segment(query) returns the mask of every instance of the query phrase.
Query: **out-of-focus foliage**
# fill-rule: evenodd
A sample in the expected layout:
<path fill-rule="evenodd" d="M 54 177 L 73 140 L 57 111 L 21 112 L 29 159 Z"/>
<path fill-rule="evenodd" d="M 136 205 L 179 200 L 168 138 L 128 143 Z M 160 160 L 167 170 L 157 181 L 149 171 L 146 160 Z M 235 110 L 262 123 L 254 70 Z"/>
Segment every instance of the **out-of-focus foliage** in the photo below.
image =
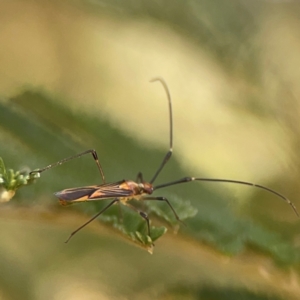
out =
<path fill-rule="evenodd" d="M 29 163 L 30 167 L 43 166 L 69 155 L 78 147 L 77 153 L 83 147 L 79 144 L 93 144 L 94 148 L 99 149 L 99 156 L 103 165 L 108 179 L 119 180 L 118 174 L 125 174 L 124 170 L 128 170 L 130 180 L 142 165 L 147 175 L 154 171 L 152 164 L 146 164 L 144 159 L 159 163 L 165 152 L 143 149 L 130 138 L 124 136 L 106 122 L 99 119 L 91 119 L 86 115 L 73 113 L 61 104 L 62 101 L 54 101 L 39 92 L 26 92 L 9 100 L 7 105 L 1 105 L 0 116 L 5 122 L 8 136 L 17 138 L 22 141 L 23 147 L 37 156 L 19 153 L 17 159 L 20 165 Z M 281 233 L 272 230 L 251 220 L 243 219 L 237 216 L 230 206 L 224 205 L 224 198 L 230 203 L 230 195 L 227 191 L 223 194 L 223 198 L 214 192 L 207 190 L 203 184 L 191 183 L 175 188 L 177 193 L 161 190 L 159 194 L 165 196 L 169 199 L 181 218 L 186 222 L 187 226 L 180 229 L 181 234 L 177 235 L 178 241 L 182 235 L 212 246 L 224 253 L 235 255 L 246 249 L 249 245 L 255 249 L 272 257 L 275 261 L 284 265 L 292 265 L 299 262 L 299 251 L 294 245 L 292 235 L 283 237 Z M 55 191 L 69 187 L 80 186 L 86 183 L 95 184 L 101 179 L 91 158 L 87 157 L 70 162 L 46 172 L 35 185 L 19 191 L 14 203 L 15 209 L 19 206 L 26 207 L 31 210 L 33 203 L 42 205 L 38 199 L 48 198 Z M 132 240 L 151 251 L 151 240 L 147 241 L 145 221 L 137 214 L 127 209 L 120 210 L 117 206 L 110 209 L 98 219 L 127 235 Z M 173 224 L 174 229 L 179 226 L 167 204 L 150 201 L 143 206 L 145 210 L 151 212 L 150 217 L 153 225 L 159 220 Z M 71 209 L 65 208 L 59 209 L 71 211 L 78 210 L 89 216 L 93 216 L 105 206 L 107 202 L 101 201 L 74 205 Z M 182 177 L 183 171 L 176 162 L 175 156 L 164 171 L 162 177 L 172 179 Z M 153 240 L 165 233 L 164 227 L 156 228 L 152 226 Z M 4 152 L 7 161 L 14 165 L 15 153 Z M 121 144 L 121 153 L 115 153 L 114 149 L 120 149 L 116 144 Z M 294 228 L 285 226 L 285 230 L 292 232 Z M 77 235 L 70 243 L 76 243 Z M 113 166 L 113 170 L 109 168 L 110 162 Z M 253 201 L 260 196 L 254 195 Z M 193 207 L 198 209 L 197 216 Z M 118 160 L 118 165 L 112 162 Z M 76 140 L 72 137 L 76 133 Z"/>
<path fill-rule="evenodd" d="M 148 249 L 153 242 L 146 236 L 146 223 L 139 215 L 125 207 L 115 205 L 76 235 L 67 245 L 63 243 L 71 232 L 105 207 L 107 201 L 88 202 L 65 207 L 60 207 L 53 193 L 66 188 L 100 184 L 101 179 L 93 159 L 87 155 L 42 173 L 36 184 L 28 185 L 27 173 L 7 171 L 36 169 L 91 148 L 96 149 L 108 182 L 135 178 L 141 170 L 146 181 L 153 176 L 167 150 L 168 139 L 166 103 L 158 106 L 136 83 L 142 73 L 145 81 L 156 75 L 165 76 L 174 99 L 174 155 L 157 179 L 156 184 L 172 181 L 188 175 L 206 177 L 207 168 L 198 168 L 197 158 L 210 151 L 209 159 L 214 162 L 216 155 L 226 161 L 238 155 L 227 146 L 235 143 L 246 162 L 258 160 L 257 175 L 264 169 L 263 184 L 290 196 L 298 204 L 299 159 L 298 154 L 299 136 L 297 91 L 286 72 L 268 55 L 269 70 L 258 41 L 261 28 L 268 32 L 277 19 L 269 16 L 292 15 L 300 10 L 296 3 L 272 3 L 268 1 L 130 1 L 70 1 L 65 4 L 8 0 L 3 2 L 3 14 L 10 8 L 15 18 L 1 18 L 3 43 L 0 52 L 0 94 L 11 95 L 0 99 L 0 184 L 7 190 L 17 191 L 12 200 L 0 206 L 0 299 L 110 299 L 123 297 L 133 299 L 299 299 L 299 224 L 290 207 L 274 195 L 249 187 L 193 182 L 158 190 L 154 195 L 167 197 L 186 226 L 179 224 L 168 206 L 160 201 L 132 202 L 149 214 L 155 250 L 152 257 L 138 247 Z M 257 128 L 274 134 L 283 148 L 283 156 L 271 148 L 268 156 L 282 167 L 281 172 L 260 158 L 266 140 L 257 138 L 261 132 Z M 207 111 L 214 99 L 207 91 L 200 97 L 197 93 L 204 85 L 221 97 L 216 101 L 224 111 L 223 115 L 216 111 L 210 124 L 204 115 L 203 123 L 197 123 L 202 111 Z M 245 142 L 253 142 L 253 149 L 232 138 L 238 132 L 227 126 L 231 118 L 247 125 Z M 188 84 L 191 80 L 193 84 L 181 103 L 178 86 Z M 22 14 L 31 4 L 39 27 L 30 16 Z M 16 29 L 32 23 L 25 39 Z M 253 192 L 242 201 L 236 191 L 249 189 Z M 39 55 L 42 50 L 53 55 L 41 65 Z M 11 47 L 8 58 L 19 59 L 10 63 L 8 59 L 1 59 L 6 47 Z M 154 141 L 154 136 L 163 136 L 164 148 Z M 47 32 L 49 40 L 35 40 L 36 36 Z M 144 32 L 143 39 L 135 39 L 134 30 Z M 223 90 L 224 86 L 237 89 L 236 93 L 229 94 Z M 177 62 L 177 49 L 188 60 Z M 203 62 L 204 77 L 200 77 L 198 60 Z M 182 162 L 184 150 L 189 154 L 184 157 L 195 164 Z M 171 32 L 172 38 L 166 34 L 163 40 L 154 36 Z M 130 98 L 136 93 L 143 96 L 139 100 Z M 186 123 L 194 134 L 183 130 Z M 150 113 L 149 106 L 154 106 L 155 117 Z M 210 150 L 212 142 L 221 145 Z M 256 122 L 264 126 L 252 129 Z M 227 171 L 220 163 L 221 174 Z M 101 43 L 91 43 L 95 41 L 101 35 Z M 240 180 L 247 179 L 242 170 Z M 159 69 L 153 75 L 152 65 Z M 132 91 L 124 98 L 124 90 Z M 83 78 L 83 90 L 78 78 Z M 123 37 L 117 33 L 124 28 Z M 152 37 L 147 45 L 147 34 Z M 12 75 L 15 69 L 19 70 L 17 75 Z"/>
<path fill-rule="evenodd" d="M 156 151 L 147 152 L 128 138 L 121 135 L 117 130 L 110 127 L 106 122 L 96 119 L 89 121 L 89 117 L 70 112 L 57 101 L 56 103 L 39 93 L 27 92 L 10 100 L 10 104 L 1 107 L 0 117 L 9 125 L 9 120 L 13 120 L 14 125 L 8 126 L 11 135 L 20 135 L 25 146 L 35 152 L 47 157 L 49 152 L 44 144 L 56 145 L 56 151 L 51 153 L 46 161 L 55 162 L 54 154 L 59 152 L 59 157 L 66 157 L 70 145 L 76 148 L 76 143 L 70 134 L 60 134 L 67 131 L 76 135 L 76 139 L 88 144 L 91 139 L 96 149 L 100 149 L 100 157 L 105 157 L 105 164 L 109 179 L 127 170 L 129 174 L 133 174 L 134 170 L 139 170 L 139 166 L 143 165 L 147 173 L 152 166 L 145 164 L 145 159 L 159 162 L 165 152 Z M 287 264 L 298 263 L 300 258 L 298 250 L 294 246 L 292 237 L 284 237 L 280 234 L 250 220 L 241 220 L 229 206 L 224 206 L 224 199 L 210 191 L 205 191 L 201 185 L 201 202 L 199 198 L 200 194 L 199 188 L 200 184 L 190 183 L 176 188 L 180 197 L 162 190 L 158 193 L 165 196 L 172 201 L 174 208 L 179 214 L 182 220 L 188 222 L 185 231 L 195 238 L 213 245 L 229 254 L 237 254 L 250 244 L 260 250 L 271 254 L 273 258 L 279 262 Z M 48 189 L 52 188 L 52 192 L 64 188 L 82 185 L 81 177 L 91 184 L 97 183 L 97 167 L 93 166 L 95 173 L 77 167 L 78 159 L 61 166 L 56 167 L 44 174 L 36 186 L 31 188 L 31 194 L 25 196 L 32 199 L 44 196 L 44 187 Z M 145 221 L 135 212 L 127 218 L 124 226 L 118 217 L 118 210 L 110 208 L 101 218 L 108 222 L 121 231 L 126 233 L 135 241 L 147 245 L 145 236 L 136 236 L 134 232 L 146 232 Z M 172 212 L 166 204 L 149 201 L 147 205 L 153 213 L 175 226 L 176 220 Z M 76 209 L 81 210 L 92 216 L 98 212 L 108 204 L 104 201 L 92 201 L 88 203 L 74 205 Z M 164 172 L 164 178 L 181 178 L 183 173 L 173 157 L 171 167 L 167 166 Z M 110 175 L 109 162 L 116 159 L 123 161 L 118 165 L 114 167 L 114 174 Z M 117 146 L 118 142 L 122 147 L 121 154 L 114 154 L 113 145 Z M 55 121 L 55 128 L 49 127 L 49 122 Z M 13 159 L 7 152 L 6 156 L 9 161 Z M 230 199 L 229 195 L 224 194 L 224 198 Z M 126 159 L 120 159 L 126 152 Z M 18 201 L 23 201 L 21 194 Z M 197 208 L 198 212 L 195 217 L 196 211 L 193 207 Z M 40 163 L 42 167 L 48 163 Z M 115 182 L 123 178 L 115 178 Z M 41 141 L 40 136 L 42 136 L 45 142 Z M 31 135 L 34 129 L 36 134 Z M 164 230 L 158 229 L 162 234 Z M 28 132 L 30 137 L 26 138 Z M 22 158 L 26 161 L 26 156 Z"/>

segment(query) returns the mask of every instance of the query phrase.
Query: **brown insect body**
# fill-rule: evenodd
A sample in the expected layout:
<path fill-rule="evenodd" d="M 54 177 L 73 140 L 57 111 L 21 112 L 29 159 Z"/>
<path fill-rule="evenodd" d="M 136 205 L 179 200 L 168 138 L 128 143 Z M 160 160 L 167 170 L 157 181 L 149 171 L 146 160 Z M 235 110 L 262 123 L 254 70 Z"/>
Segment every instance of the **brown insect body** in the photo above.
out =
<path fill-rule="evenodd" d="M 59 198 L 60 204 L 64 206 L 80 202 L 91 201 L 95 201 L 116 198 L 117 196 L 124 205 L 129 199 L 135 199 L 139 200 L 143 195 L 149 195 L 153 193 L 153 187 L 151 183 L 143 182 L 145 183 L 138 183 L 134 181 L 128 180 L 124 180 L 113 183 L 104 183 L 106 184 L 88 186 L 72 188 L 63 190 L 55 193 L 55 196 Z"/>

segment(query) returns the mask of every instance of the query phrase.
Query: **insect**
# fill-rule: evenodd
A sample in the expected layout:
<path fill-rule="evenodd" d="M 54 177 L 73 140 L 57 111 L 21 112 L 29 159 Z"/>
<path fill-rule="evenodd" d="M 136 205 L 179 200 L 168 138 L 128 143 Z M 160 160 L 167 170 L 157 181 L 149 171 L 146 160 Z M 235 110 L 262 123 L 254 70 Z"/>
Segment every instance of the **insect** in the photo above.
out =
<path fill-rule="evenodd" d="M 147 214 L 133 206 L 128 201 L 132 199 L 143 200 L 153 200 L 162 201 L 166 203 L 172 211 L 177 220 L 181 221 L 178 215 L 167 198 L 160 196 L 152 196 L 152 193 L 156 190 L 170 186 L 193 181 L 218 182 L 237 184 L 251 186 L 261 189 L 274 194 L 288 203 L 293 209 L 297 216 L 299 215 L 295 206 L 290 200 L 281 194 L 274 190 L 264 186 L 244 181 L 227 179 L 202 178 L 192 177 L 184 177 L 180 179 L 162 184 L 154 185 L 154 183 L 160 173 L 171 157 L 173 152 L 173 127 L 172 104 L 170 93 L 167 85 L 162 78 L 157 77 L 151 80 L 151 82 L 157 81 L 161 83 L 167 95 L 169 114 L 169 125 L 170 129 L 169 136 L 169 149 L 150 181 L 144 181 L 142 173 L 138 173 L 136 181 L 130 180 L 123 180 L 111 183 L 107 183 L 105 179 L 104 173 L 98 158 L 97 152 L 93 149 L 88 150 L 78 154 L 64 159 L 40 169 L 35 170 L 30 173 L 41 173 L 49 169 L 85 155 L 91 154 L 99 170 L 103 183 L 99 185 L 95 185 L 65 189 L 54 194 L 59 200 L 62 205 L 66 205 L 88 201 L 98 201 L 106 199 L 110 199 L 112 201 L 93 217 L 85 223 L 72 232 L 66 241 L 66 243 L 79 231 L 103 213 L 113 205 L 119 203 L 127 206 L 138 213 L 146 221 L 148 234 L 150 237 L 150 222 Z"/>

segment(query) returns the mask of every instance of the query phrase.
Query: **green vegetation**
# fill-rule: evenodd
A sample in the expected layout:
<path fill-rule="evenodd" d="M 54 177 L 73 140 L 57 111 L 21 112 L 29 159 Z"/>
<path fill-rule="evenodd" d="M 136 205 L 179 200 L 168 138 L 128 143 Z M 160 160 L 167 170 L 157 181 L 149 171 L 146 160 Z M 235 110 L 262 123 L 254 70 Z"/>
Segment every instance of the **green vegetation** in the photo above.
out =
<path fill-rule="evenodd" d="M 16 22 L 6 21 L 0 55 L 0 94 L 9 96 L 0 98 L 0 277 L 0 299 L 159 299 L 260 300 L 299 299 L 300 282 L 299 221 L 289 206 L 274 195 L 252 187 L 200 182 L 193 182 L 157 190 L 154 194 L 168 199 L 186 226 L 177 221 L 169 207 L 163 201 L 144 201 L 132 200 L 132 204 L 150 215 L 151 237 L 147 236 L 147 227 L 144 219 L 126 206 L 114 205 L 71 239 L 69 243 L 64 243 L 71 232 L 89 220 L 108 204 L 109 200 L 85 202 L 62 207 L 53 193 L 68 188 L 102 184 L 99 172 L 90 154 L 38 174 L 29 172 L 89 149 L 96 149 L 107 181 L 134 180 L 141 170 L 145 181 L 151 179 L 168 149 L 167 115 L 166 102 L 159 106 L 137 83 L 137 78 L 160 75 L 168 81 L 174 104 L 174 154 L 154 183 L 161 184 L 187 176 L 215 177 L 207 173 L 208 168 L 193 162 L 205 152 L 212 162 L 217 155 L 227 162 L 237 155 L 228 145 L 234 144 L 247 163 L 249 157 L 257 169 L 258 182 L 286 195 L 299 206 L 299 158 L 300 132 L 296 72 L 298 45 L 293 30 L 300 8 L 298 4 L 278 3 L 259 1 L 182 1 L 70 1 L 66 4 L 13 1 L 25 8 L 8 19 Z M 265 136 L 272 134 L 280 146 L 278 151 L 260 135 L 265 130 Z M 28 35 L 19 34 L 12 45 L 9 37 L 28 25 Z M 262 146 L 280 171 L 263 160 Z M 214 108 L 220 104 L 220 111 L 213 111 L 212 117 L 200 114 Z M 281 44 L 277 35 L 286 28 L 290 35 L 281 33 Z M 150 117 L 149 105 L 154 107 L 155 117 Z M 154 136 L 166 136 L 162 145 Z M 249 180 L 242 170 L 238 179 Z M 216 166 L 226 175 L 225 164 Z M 16 9 L 7 4 L 2 6 L 8 11 Z M 237 138 L 240 128 L 245 139 Z M 287 49 L 295 51 L 294 55 L 286 55 Z M 182 85 L 186 85 L 184 95 L 180 94 Z M 193 133 L 183 131 L 185 124 Z M 228 126 L 233 119 L 238 126 Z M 8 59 L 1 59 L 6 50 Z M 131 99 L 136 92 L 139 99 Z M 192 144 L 187 145 L 185 135 Z M 250 190 L 251 194 L 238 194 Z M 147 127 L 141 118 L 147 119 Z M 165 120 L 163 127 L 158 122 Z"/>

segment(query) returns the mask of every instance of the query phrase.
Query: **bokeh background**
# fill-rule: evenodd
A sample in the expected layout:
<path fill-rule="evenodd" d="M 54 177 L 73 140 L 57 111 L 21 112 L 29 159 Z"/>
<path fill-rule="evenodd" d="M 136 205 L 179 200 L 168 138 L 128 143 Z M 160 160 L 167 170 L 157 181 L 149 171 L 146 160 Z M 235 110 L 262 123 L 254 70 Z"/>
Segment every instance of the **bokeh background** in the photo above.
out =
<path fill-rule="evenodd" d="M 107 180 L 135 179 L 138 172 L 143 171 L 145 180 L 152 177 L 168 148 L 168 116 L 166 96 L 160 85 L 148 82 L 154 76 L 162 76 L 167 82 L 173 98 L 174 128 L 174 155 L 156 182 L 161 183 L 188 176 L 236 179 L 259 183 L 281 192 L 300 207 L 299 187 L 300 103 L 300 5 L 299 1 L 235 0 L 144 1 L 92 0 L 47 1 L 39 0 L 0 0 L 0 155 L 8 168 L 19 169 L 25 168 L 36 169 L 87 149 L 96 148 Z M 88 203 L 68 208 L 60 207 L 52 193 L 65 188 L 101 183 L 93 158 L 87 156 L 48 171 L 33 185 L 20 189 L 12 200 L 0 206 L 0 299 L 261 299 L 300 299 L 299 275 L 300 247 L 299 220 L 288 205 L 275 196 L 254 188 L 235 185 L 196 182 L 160 190 L 155 195 L 178 198 L 191 204 L 199 213 L 186 221 L 187 226 L 170 225 L 156 215 L 151 215 L 152 224 L 162 224 L 168 228 L 167 234 L 157 240 L 153 256 L 135 245 L 115 228 L 104 222 L 95 221 L 66 245 L 64 241 L 69 234 L 96 212 L 97 206 Z M 129 210 L 124 209 L 122 215 L 124 219 L 133 217 Z"/>

